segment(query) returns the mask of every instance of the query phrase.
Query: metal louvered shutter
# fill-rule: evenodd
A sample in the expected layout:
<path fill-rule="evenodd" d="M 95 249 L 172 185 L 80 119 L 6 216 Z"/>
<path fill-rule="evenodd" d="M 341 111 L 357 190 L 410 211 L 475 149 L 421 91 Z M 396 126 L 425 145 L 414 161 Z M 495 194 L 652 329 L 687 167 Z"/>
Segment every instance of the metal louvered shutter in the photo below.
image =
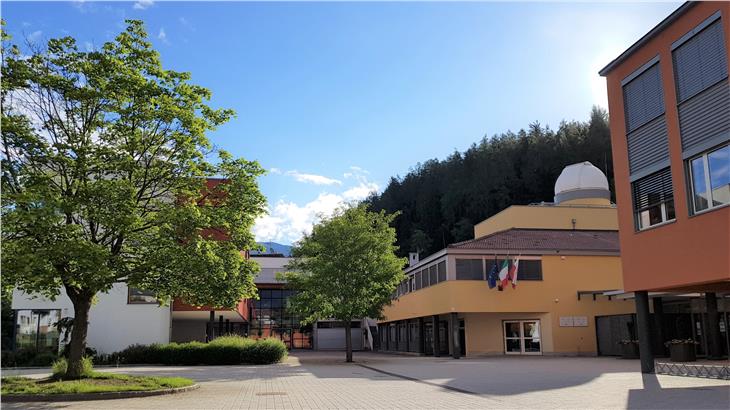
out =
<path fill-rule="evenodd" d="M 724 43 L 721 21 L 719 18 L 672 51 L 672 55 L 677 92 L 678 102 L 683 102 L 728 76 L 727 55 Z"/>
<path fill-rule="evenodd" d="M 687 156 L 694 155 L 722 142 L 730 140 L 730 84 L 727 80 L 719 82 L 688 100 L 680 104 L 678 108 L 682 148 Z"/>
<path fill-rule="evenodd" d="M 647 69 L 623 86 L 623 94 L 627 133 L 631 132 L 664 113 L 665 109 L 659 64 L 657 63 Z"/>
<path fill-rule="evenodd" d="M 670 168 L 667 168 L 635 181 L 632 186 L 634 206 L 634 211 L 639 211 L 656 205 L 669 200 L 673 199 L 673 189 Z"/>
<path fill-rule="evenodd" d="M 669 153 L 666 120 L 664 114 L 627 135 L 628 152 L 630 173 L 633 174 L 648 168 L 661 166 L 669 162 Z"/>

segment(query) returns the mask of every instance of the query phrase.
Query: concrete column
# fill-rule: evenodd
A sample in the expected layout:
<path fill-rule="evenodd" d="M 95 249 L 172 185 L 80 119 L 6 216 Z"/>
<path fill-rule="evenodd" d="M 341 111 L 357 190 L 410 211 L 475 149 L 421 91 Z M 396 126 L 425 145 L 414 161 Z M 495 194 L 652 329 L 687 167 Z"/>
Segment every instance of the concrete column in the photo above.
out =
<path fill-rule="evenodd" d="M 652 299 L 654 315 L 654 333 L 653 337 L 654 345 L 654 352 L 655 356 L 664 357 L 665 355 L 665 348 L 664 344 L 665 340 L 664 331 L 663 302 L 661 297 L 656 297 Z"/>
<path fill-rule="evenodd" d="M 211 310 L 208 323 L 206 325 L 206 342 L 208 342 L 212 340 L 213 327 L 215 320 L 215 311 Z"/>
<path fill-rule="evenodd" d="M 720 333 L 719 322 L 718 304 L 716 294 L 713 292 L 705 292 L 707 319 L 707 332 L 706 330 L 708 353 L 708 358 L 713 359 L 718 359 L 722 357 L 722 350 Z"/>
<path fill-rule="evenodd" d="M 639 348 L 641 367 L 642 373 L 654 373 L 654 361 L 651 348 L 652 344 L 651 340 L 649 304 L 648 291 L 635 291 L 635 301 L 637 316 L 637 332 L 639 343 Z"/>
<path fill-rule="evenodd" d="M 223 329 L 224 323 L 223 315 L 219 315 L 218 333 L 219 336 L 223 333 Z"/>
<path fill-rule="evenodd" d="M 449 347 L 451 352 L 452 358 L 456 359 L 460 359 L 460 346 L 459 329 L 458 314 L 455 312 L 451 312 L 449 318 Z"/>
<path fill-rule="evenodd" d="M 423 317 L 419 317 L 417 326 L 418 326 L 419 341 L 417 347 L 417 352 L 421 354 L 425 353 L 425 322 Z"/>
<path fill-rule="evenodd" d="M 434 357 L 440 357 L 440 351 L 439 328 L 439 315 L 433 315 L 432 317 L 433 335 L 432 339 L 433 343 L 433 353 Z"/>

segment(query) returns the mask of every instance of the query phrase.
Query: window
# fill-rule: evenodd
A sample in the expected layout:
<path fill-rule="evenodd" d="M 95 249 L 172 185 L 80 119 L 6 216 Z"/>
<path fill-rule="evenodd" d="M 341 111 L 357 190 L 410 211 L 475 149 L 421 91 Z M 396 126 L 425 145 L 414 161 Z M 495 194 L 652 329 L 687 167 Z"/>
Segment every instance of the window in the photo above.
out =
<path fill-rule="evenodd" d="M 456 259 L 456 280 L 484 280 L 483 269 L 483 264 L 481 259 Z"/>
<path fill-rule="evenodd" d="M 437 282 L 437 265 L 434 265 L 429 268 L 430 269 L 424 270 L 424 277 L 428 277 L 429 279 L 429 285 L 435 285 Z"/>
<path fill-rule="evenodd" d="M 661 115 L 665 112 L 660 67 L 657 59 L 650 62 L 651 66 L 645 69 L 642 67 L 640 73 L 624 80 L 627 81 L 623 86 L 623 91 L 626 126 L 627 133 L 631 132 Z"/>
<path fill-rule="evenodd" d="M 676 46 L 672 53 L 678 102 L 683 102 L 728 76 L 728 72 L 726 51 L 724 46 L 722 25 L 718 15 L 711 17 L 714 21 L 702 28 L 695 34 L 685 41 Z"/>
<path fill-rule="evenodd" d="M 418 273 L 421 275 L 422 279 L 422 287 L 425 287 L 423 288 L 430 286 L 430 279 L 428 273 L 428 269 L 425 269 Z"/>
<path fill-rule="evenodd" d="M 128 304 L 157 304 L 158 302 L 153 292 L 143 290 L 132 287 L 128 287 Z"/>
<path fill-rule="evenodd" d="M 692 197 L 692 201 L 694 212 L 698 212 L 730 203 L 730 145 L 725 146 L 703 154 L 689 161 L 690 165 L 689 167 Z"/>
<path fill-rule="evenodd" d="M 519 260 L 518 281 L 542 281 L 543 279 L 542 275 L 541 260 Z"/>
<path fill-rule="evenodd" d="M 446 281 L 447 276 L 446 267 L 446 263 L 447 262 L 443 261 L 438 263 L 437 267 L 438 273 L 438 278 L 437 282 L 441 282 Z"/>
<path fill-rule="evenodd" d="M 59 348 L 59 333 L 56 327 L 56 323 L 60 320 L 61 316 L 60 310 L 56 309 L 50 310 L 16 310 L 16 349 L 27 349 L 39 351 L 46 351 L 57 352 Z"/>
<path fill-rule="evenodd" d="M 421 289 L 423 286 L 424 288 L 423 278 L 421 273 L 420 271 L 415 274 L 416 280 L 416 290 Z"/>
<path fill-rule="evenodd" d="M 670 168 L 665 169 L 640 179 L 632 183 L 633 203 L 637 231 L 668 221 L 675 220 L 673 191 Z"/>

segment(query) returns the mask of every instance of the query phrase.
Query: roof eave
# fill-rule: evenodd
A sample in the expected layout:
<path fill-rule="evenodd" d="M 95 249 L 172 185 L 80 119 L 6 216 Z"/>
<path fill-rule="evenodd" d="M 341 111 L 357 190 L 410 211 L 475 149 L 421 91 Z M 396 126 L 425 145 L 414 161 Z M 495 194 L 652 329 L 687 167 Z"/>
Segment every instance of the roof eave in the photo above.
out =
<path fill-rule="evenodd" d="M 678 8 L 632 45 L 616 58 L 599 71 L 599 75 L 606 77 L 605 76 L 611 71 L 624 61 L 636 51 L 643 46 L 690 9 L 697 4 L 697 2 L 691 1 L 687 1 Z"/>

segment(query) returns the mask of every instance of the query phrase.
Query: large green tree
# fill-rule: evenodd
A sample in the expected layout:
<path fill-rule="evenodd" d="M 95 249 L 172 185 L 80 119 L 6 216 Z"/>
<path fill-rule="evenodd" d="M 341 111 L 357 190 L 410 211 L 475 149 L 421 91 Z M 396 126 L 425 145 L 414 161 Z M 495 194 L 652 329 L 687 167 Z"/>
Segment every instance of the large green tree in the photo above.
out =
<path fill-rule="evenodd" d="M 23 54 L 3 37 L 2 90 L 2 253 L 3 279 L 19 289 L 53 298 L 64 292 L 74 305 L 74 316 L 67 377 L 79 377 L 86 340 L 89 312 L 94 296 L 118 283 L 153 291 L 163 304 L 178 296 L 191 304 L 233 307 L 240 299 L 256 295 L 253 278 L 258 266 L 242 256 L 241 250 L 256 247 L 251 230 L 255 218 L 265 210 L 265 199 L 258 189 L 257 178 L 263 171 L 259 165 L 213 149 L 205 134 L 232 118 L 233 111 L 208 107 L 211 91 L 190 82 L 190 74 L 163 69 L 158 52 L 150 45 L 142 21 L 127 20 L 127 29 L 95 51 L 80 50 L 73 37 L 54 39 Z M 222 184 L 205 184 L 213 176 L 223 178 Z M 218 156 L 214 162 L 208 159 L 217 152 Z"/>
<path fill-rule="evenodd" d="M 342 207 L 330 217 L 324 219 L 313 227 L 311 234 L 306 235 L 293 248 L 293 259 L 285 276 L 289 286 L 299 291 L 291 300 L 290 309 L 303 317 L 303 323 L 311 323 L 324 318 L 333 318 L 344 323 L 346 342 L 346 361 L 352 362 L 351 320 L 382 317 L 382 308 L 389 302 L 396 287 L 404 278 L 403 270 L 406 260 L 395 255 L 397 249 L 395 245 L 396 237 L 395 229 L 390 226 L 397 215 L 369 211 L 365 205 Z"/>

